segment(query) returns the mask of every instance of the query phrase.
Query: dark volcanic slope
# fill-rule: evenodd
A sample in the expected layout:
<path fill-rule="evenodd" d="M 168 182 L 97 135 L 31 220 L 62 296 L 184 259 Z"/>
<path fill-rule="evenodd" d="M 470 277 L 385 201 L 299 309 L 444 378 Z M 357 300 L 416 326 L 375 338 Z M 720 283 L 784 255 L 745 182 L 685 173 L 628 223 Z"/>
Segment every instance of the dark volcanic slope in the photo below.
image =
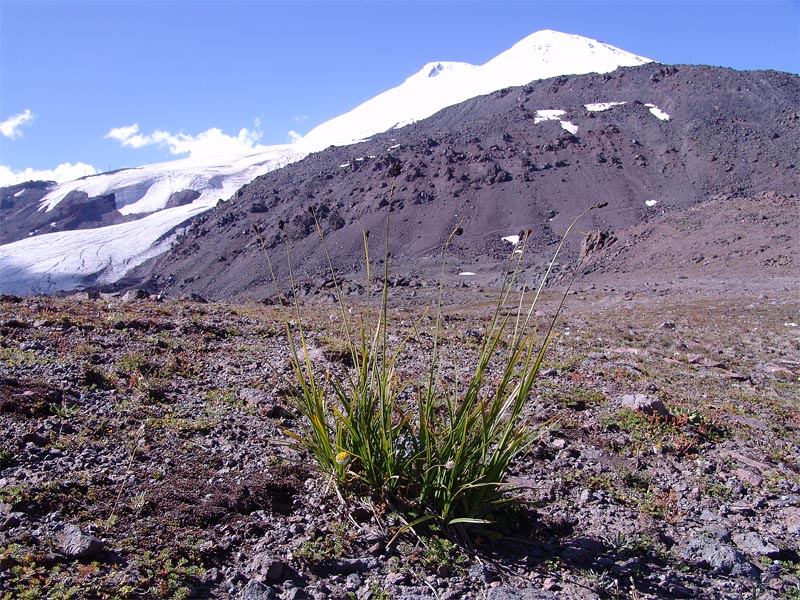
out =
<path fill-rule="evenodd" d="M 406 273 L 424 273 L 431 265 L 445 237 L 463 219 L 464 232 L 455 242 L 450 271 L 473 270 L 479 280 L 496 277 L 498 264 L 511 247 L 500 239 L 526 228 L 533 231 L 533 252 L 526 259 L 527 276 L 532 280 L 571 219 L 592 203 L 608 200 L 610 206 L 582 224 L 582 229 L 623 230 L 658 214 L 681 211 L 714 195 L 749 196 L 768 190 L 790 195 L 800 193 L 800 174 L 796 162 L 800 150 L 800 77 L 779 72 L 740 72 L 712 67 L 648 65 L 601 75 L 561 77 L 501 91 L 444 110 L 429 119 L 352 146 L 333 148 L 260 178 L 238 191 L 234 198 L 199 218 L 171 252 L 137 271 L 153 287 L 173 293 L 195 292 L 211 297 L 261 297 L 273 293 L 265 261 L 252 230 L 254 224 L 265 233 L 280 280 L 287 272 L 277 224 L 283 221 L 292 244 L 293 261 L 300 277 L 325 277 L 325 258 L 307 209 L 313 206 L 320 216 L 337 269 L 351 271 L 363 265 L 361 227 L 370 231 L 373 255 L 380 253 L 392 171 L 400 167 L 393 207 L 390 242 L 395 268 Z M 556 120 L 540 122 L 539 110 L 564 109 L 559 119 L 579 127 L 573 135 Z M 604 102 L 626 102 L 608 110 L 593 113 L 583 105 Z M 649 104 L 669 115 L 669 120 L 658 119 Z M 576 256 L 577 240 L 567 256 Z"/>

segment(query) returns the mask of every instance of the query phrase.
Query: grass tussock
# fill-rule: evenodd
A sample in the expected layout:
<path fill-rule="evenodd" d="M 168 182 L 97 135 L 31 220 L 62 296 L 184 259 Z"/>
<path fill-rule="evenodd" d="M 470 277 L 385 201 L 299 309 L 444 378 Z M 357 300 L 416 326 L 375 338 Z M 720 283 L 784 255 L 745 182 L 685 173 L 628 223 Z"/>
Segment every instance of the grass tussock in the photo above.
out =
<path fill-rule="evenodd" d="M 342 498 L 354 493 L 374 496 L 403 513 L 410 527 L 425 523 L 446 527 L 460 524 L 488 522 L 495 508 L 513 498 L 505 481 L 510 462 L 530 445 L 537 433 L 523 422 L 522 413 L 541 366 L 564 296 L 553 320 L 539 331 L 532 318 L 542 289 L 568 234 L 582 214 L 568 228 L 536 293 L 522 292 L 508 311 L 528 236 L 522 233 L 519 246 L 509 259 L 495 308 L 477 352 L 477 358 L 466 380 L 446 381 L 442 374 L 442 300 L 446 258 L 449 245 L 462 230 L 458 226 L 443 243 L 441 276 L 433 323 L 433 346 L 425 364 L 429 365 L 427 372 L 410 379 L 399 376 L 397 366 L 410 337 L 390 343 L 390 315 L 387 309 L 391 199 L 387 211 L 381 294 L 377 300 L 368 295 L 364 311 L 353 311 L 345 304 L 321 228 L 312 209 L 320 242 L 325 249 L 340 313 L 340 345 L 346 348 L 350 367 L 336 372 L 324 369 L 313 361 L 309 336 L 300 306 L 296 301 L 283 306 L 283 323 L 290 350 L 290 375 L 284 378 L 290 401 L 302 417 L 299 432 L 286 432 L 301 450 L 309 452 L 321 470 L 330 476 Z M 367 291 L 372 280 L 369 233 L 363 232 Z M 289 245 L 284 235 L 292 297 L 296 297 Z M 421 315 L 410 333 L 417 334 L 426 315 Z M 263 236 L 255 230 L 265 250 Z M 266 256 L 274 280 L 274 269 Z"/>

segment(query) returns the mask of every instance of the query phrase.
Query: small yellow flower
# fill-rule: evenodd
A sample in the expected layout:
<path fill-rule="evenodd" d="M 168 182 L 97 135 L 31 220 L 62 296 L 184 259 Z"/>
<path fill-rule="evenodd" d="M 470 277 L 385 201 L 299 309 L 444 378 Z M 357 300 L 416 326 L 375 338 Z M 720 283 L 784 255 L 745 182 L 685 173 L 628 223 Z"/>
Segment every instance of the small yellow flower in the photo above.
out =
<path fill-rule="evenodd" d="M 337 463 L 338 464 L 342 465 L 347 463 L 348 462 L 350 457 L 349 453 L 345 451 L 341 451 L 336 455 L 335 459 Z"/>

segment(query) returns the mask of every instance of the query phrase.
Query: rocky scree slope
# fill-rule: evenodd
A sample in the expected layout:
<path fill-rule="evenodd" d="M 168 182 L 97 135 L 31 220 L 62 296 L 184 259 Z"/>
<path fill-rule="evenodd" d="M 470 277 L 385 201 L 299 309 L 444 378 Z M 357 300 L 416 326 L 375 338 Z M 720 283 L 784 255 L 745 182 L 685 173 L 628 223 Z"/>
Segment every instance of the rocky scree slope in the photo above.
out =
<path fill-rule="evenodd" d="M 795 211 L 800 182 L 797 161 L 800 149 L 800 77 L 780 72 L 740 72 L 721 68 L 648 64 L 607 74 L 560 77 L 500 91 L 445 109 L 428 119 L 351 146 L 331 148 L 259 178 L 195 221 L 171 251 L 135 270 L 135 281 L 172 294 L 197 293 L 211 298 L 234 297 L 261 298 L 275 294 L 253 227 L 263 231 L 279 281 L 286 281 L 286 262 L 278 224 L 284 223 L 297 274 L 309 290 L 327 278 L 327 265 L 308 207 L 318 215 L 337 269 L 353 278 L 363 265 L 362 229 L 369 231 L 374 254 L 381 248 L 393 172 L 400 171 L 392 205 L 390 245 L 395 270 L 404 277 L 431 275 L 444 239 L 460 221 L 464 230 L 451 249 L 450 273 L 474 272 L 472 281 L 495 282 L 512 246 L 501 238 L 529 229 L 532 235 L 522 277 L 530 282 L 537 280 L 567 224 L 588 205 L 605 201 L 610 205 L 584 221 L 580 229 L 619 232 L 661 214 L 673 214 L 716 196 L 743 197 L 770 190 L 787 196 L 785 211 Z M 577 257 L 580 240 L 575 238 L 564 261 Z"/>

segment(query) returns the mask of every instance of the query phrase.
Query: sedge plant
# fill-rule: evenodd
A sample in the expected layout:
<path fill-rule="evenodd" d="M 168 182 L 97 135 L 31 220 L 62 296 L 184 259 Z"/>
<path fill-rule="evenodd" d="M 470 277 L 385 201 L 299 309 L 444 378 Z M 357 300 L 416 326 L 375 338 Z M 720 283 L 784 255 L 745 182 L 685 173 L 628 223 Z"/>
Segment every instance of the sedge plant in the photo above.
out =
<path fill-rule="evenodd" d="M 494 508 L 510 499 L 505 479 L 510 463 L 535 440 L 535 432 L 522 421 L 523 411 L 541 365 L 557 319 L 578 268 L 572 274 L 554 316 L 538 335 L 533 316 L 546 282 L 571 231 L 583 215 L 606 204 L 593 205 L 575 219 L 564 234 L 535 293 L 529 295 L 523 286 L 514 310 L 505 310 L 512 296 L 530 232 L 521 234 L 520 244 L 507 264 L 495 308 L 467 381 L 445 382 L 443 377 L 442 302 L 447 251 L 454 237 L 462 232 L 459 225 L 443 243 L 442 266 L 434 322 L 433 344 L 428 369 L 414 380 L 402 380 L 397 370 L 408 336 L 389 348 L 389 313 L 388 309 L 390 217 L 395 186 L 393 181 L 387 211 L 381 295 L 375 308 L 371 294 L 371 264 L 368 231 L 363 236 L 368 295 L 365 310 L 353 316 L 345 303 L 319 221 L 312 210 L 318 236 L 324 248 L 340 314 L 342 343 L 349 353 L 352 366 L 337 373 L 313 363 L 309 336 L 297 298 L 288 239 L 283 235 L 293 300 L 282 306 L 291 368 L 285 383 L 289 399 L 301 417 L 299 432 L 286 432 L 298 448 L 311 454 L 321 470 L 328 474 L 343 498 L 352 493 L 371 495 L 391 504 L 405 515 L 409 528 L 425 523 L 442 527 L 488 522 Z M 274 271 L 262 235 L 256 230 L 274 280 Z M 413 329 L 420 327 L 422 314 Z"/>

